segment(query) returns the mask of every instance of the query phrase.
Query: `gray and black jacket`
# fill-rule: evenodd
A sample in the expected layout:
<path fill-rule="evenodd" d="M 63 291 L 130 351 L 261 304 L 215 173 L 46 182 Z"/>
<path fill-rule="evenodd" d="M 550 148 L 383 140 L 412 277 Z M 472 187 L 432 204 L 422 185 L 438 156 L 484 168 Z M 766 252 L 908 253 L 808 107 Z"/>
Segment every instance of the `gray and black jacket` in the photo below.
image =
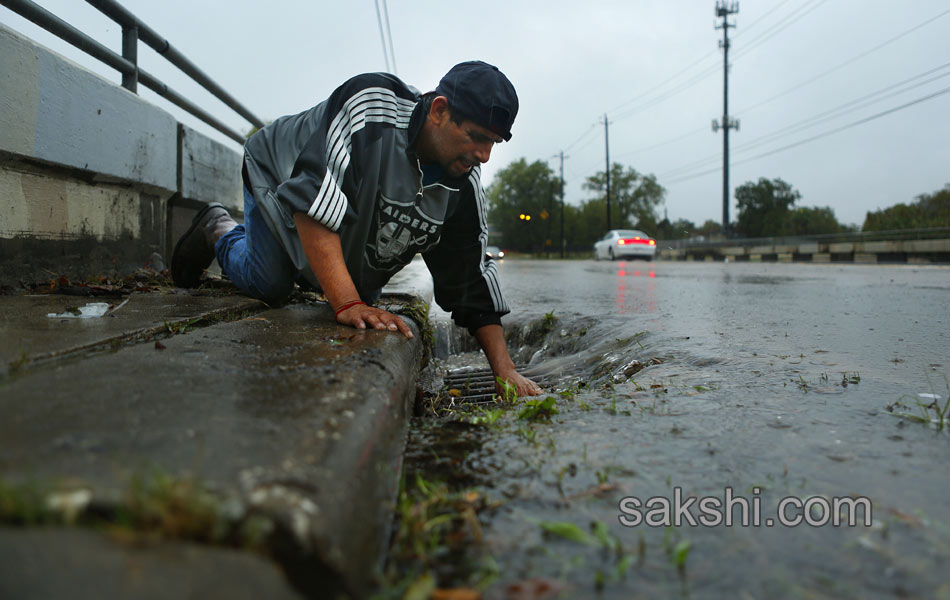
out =
<path fill-rule="evenodd" d="M 306 111 L 278 119 L 252 136 L 245 145 L 244 180 L 272 231 L 304 278 L 318 288 L 296 230 L 293 215 L 301 211 L 340 235 L 345 264 L 363 300 L 374 301 L 385 283 L 420 252 L 433 276 L 436 302 L 451 314 L 456 323 L 472 331 L 486 324 L 496 324 L 510 310 L 502 297 L 494 263 L 484 261 L 487 238 L 487 206 L 478 166 L 466 176 L 423 186 L 421 167 L 414 148 L 426 115 L 418 91 L 390 74 L 377 73 L 355 76 L 336 89 L 326 101 Z"/>

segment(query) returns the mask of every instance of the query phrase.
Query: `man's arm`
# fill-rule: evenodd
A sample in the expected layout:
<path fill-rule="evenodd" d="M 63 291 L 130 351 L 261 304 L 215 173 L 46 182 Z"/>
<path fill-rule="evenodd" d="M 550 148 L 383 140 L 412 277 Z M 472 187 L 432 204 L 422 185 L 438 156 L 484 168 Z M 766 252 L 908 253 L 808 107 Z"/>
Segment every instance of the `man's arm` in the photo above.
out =
<path fill-rule="evenodd" d="M 534 396 L 542 394 L 542 390 L 536 383 L 517 372 L 514 363 L 509 354 L 501 325 L 489 324 L 478 328 L 475 332 L 475 336 L 486 355 L 496 378 L 496 391 L 500 396 L 503 392 L 502 386 L 497 383 L 497 378 L 506 381 L 515 388 L 518 396 Z"/>
<path fill-rule="evenodd" d="M 294 213 L 294 218 L 304 251 L 310 265 L 331 307 L 335 311 L 348 304 L 360 301 L 360 297 L 345 264 L 339 235 L 301 212 Z M 336 314 L 336 321 L 362 330 L 368 327 L 402 332 L 408 339 L 413 337 L 411 330 L 401 318 L 384 310 L 362 304 L 356 304 Z"/>

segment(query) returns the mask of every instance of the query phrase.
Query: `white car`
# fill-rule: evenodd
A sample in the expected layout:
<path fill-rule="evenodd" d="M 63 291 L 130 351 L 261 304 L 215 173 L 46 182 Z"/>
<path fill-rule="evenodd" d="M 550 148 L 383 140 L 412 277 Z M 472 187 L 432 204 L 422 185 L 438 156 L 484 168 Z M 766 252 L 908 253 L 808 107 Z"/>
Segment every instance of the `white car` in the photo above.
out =
<path fill-rule="evenodd" d="M 603 238 L 594 244 L 594 256 L 595 260 L 607 259 L 612 260 L 623 258 L 642 258 L 646 260 L 653 260 L 657 248 L 655 240 L 642 231 L 634 230 L 609 230 Z"/>
<path fill-rule="evenodd" d="M 503 259 L 505 255 L 504 251 L 497 246 L 488 246 L 486 249 L 486 259 L 493 260 L 499 260 Z"/>

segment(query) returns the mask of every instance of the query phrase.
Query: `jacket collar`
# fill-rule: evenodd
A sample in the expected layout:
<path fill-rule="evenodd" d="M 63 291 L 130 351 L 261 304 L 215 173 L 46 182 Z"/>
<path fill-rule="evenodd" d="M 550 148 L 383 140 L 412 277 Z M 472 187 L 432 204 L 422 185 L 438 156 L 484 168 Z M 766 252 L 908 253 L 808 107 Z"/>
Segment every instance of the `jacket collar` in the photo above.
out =
<path fill-rule="evenodd" d="M 427 112 L 428 103 L 423 95 L 417 102 L 410 117 L 410 121 L 408 127 L 408 138 L 407 153 L 416 158 L 417 156 L 415 150 L 417 142 L 423 128 Z"/>

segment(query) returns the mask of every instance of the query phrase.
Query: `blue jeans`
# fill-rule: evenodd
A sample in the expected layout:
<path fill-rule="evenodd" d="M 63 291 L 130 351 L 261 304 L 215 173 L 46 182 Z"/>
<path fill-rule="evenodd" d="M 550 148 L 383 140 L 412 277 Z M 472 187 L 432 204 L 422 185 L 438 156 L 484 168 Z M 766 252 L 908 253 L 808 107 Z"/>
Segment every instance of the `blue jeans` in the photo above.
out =
<path fill-rule="evenodd" d="M 215 246 L 215 254 L 221 269 L 243 293 L 271 304 L 280 304 L 291 294 L 298 271 L 279 242 L 270 231 L 259 208 L 249 190 L 244 186 L 244 210 L 245 224 L 237 226 L 218 240 Z"/>

